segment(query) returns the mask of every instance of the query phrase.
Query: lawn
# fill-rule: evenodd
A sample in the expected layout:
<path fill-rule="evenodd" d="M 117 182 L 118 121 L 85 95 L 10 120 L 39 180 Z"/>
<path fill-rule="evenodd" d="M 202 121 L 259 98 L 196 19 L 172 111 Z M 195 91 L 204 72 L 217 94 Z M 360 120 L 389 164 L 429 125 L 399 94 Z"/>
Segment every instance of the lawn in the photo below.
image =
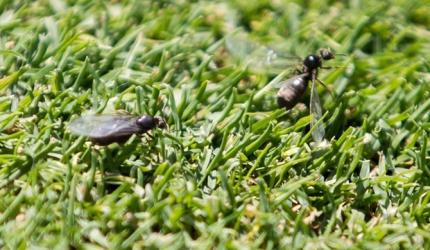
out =
<path fill-rule="evenodd" d="M 118 1 L 64 0 L 12 1 L 1 0 L 0 9 L 0 248 L 13 249 L 292 249 L 430 249 L 430 150 L 428 145 L 430 128 L 430 0 L 361 1 L 211 0 Z M 309 90 L 293 109 L 287 110 L 279 107 L 276 100 L 277 85 L 295 74 L 294 69 L 300 66 L 300 58 L 317 53 L 319 48 L 329 48 L 339 55 L 323 64 L 332 68 L 320 71 L 319 78 L 328 86 L 317 85 L 324 116 L 317 122 L 325 127 L 325 143 L 317 143 L 312 137 Z M 67 125 L 82 114 L 124 114 L 162 116 L 168 125 L 166 129 L 154 129 L 147 134 L 132 136 L 125 144 L 93 145 L 86 136 L 73 135 Z M 283 65 L 267 64 L 258 56 L 272 47 Z M 246 35 L 244 40 L 227 40 L 236 32 Z"/>

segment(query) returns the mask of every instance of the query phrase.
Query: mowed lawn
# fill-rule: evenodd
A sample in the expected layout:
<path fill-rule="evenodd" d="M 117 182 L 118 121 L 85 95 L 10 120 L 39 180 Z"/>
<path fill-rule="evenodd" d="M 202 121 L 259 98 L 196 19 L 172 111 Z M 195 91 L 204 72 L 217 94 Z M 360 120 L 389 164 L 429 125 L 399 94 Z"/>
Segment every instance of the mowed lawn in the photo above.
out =
<path fill-rule="evenodd" d="M 361 1 L 211 0 L 118 1 L 64 0 L 12 1 L 0 1 L 0 248 L 9 249 L 356 249 L 430 249 L 430 145 L 430 0 Z M 337 54 L 335 59 L 323 64 L 331 69 L 320 70 L 319 78 L 327 85 L 327 89 L 318 84 L 323 116 L 319 121 L 325 128 L 325 143 L 316 143 L 312 136 L 309 89 L 292 110 L 279 108 L 276 99 L 279 83 L 293 76 L 302 63 L 297 58 L 317 53 L 319 48 L 329 48 Z M 168 128 L 151 130 L 148 134 L 134 135 L 124 144 L 94 145 L 85 136 L 73 135 L 67 125 L 81 115 L 98 113 L 160 116 L 166 120 Z M 271 47 L 281 64 L 268 64 L 264 58 Z M 226 39 L 234 32 L 246 34 L 243 40 Z"/>

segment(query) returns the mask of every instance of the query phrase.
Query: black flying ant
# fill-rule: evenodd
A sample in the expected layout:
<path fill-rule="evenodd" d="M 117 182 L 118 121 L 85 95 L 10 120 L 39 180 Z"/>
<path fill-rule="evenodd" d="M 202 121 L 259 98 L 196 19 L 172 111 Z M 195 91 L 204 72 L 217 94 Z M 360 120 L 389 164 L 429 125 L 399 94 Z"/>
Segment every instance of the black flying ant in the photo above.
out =
<path fill-rule="evenodd" d="M 308 55 L 303 62 L 303 68 L 297 72 L 297 75 L 281 83 L 281 86 L 277 94 L 277 99 L 279 106 L 289 109 L 295 106 L 300 99 L 305 93 L 310 81 L 312 81 L 310 101 L 310 111 L 312 115 L 311 126 L 315 125 L 322 115 L 321 106 L 315 81 L 319 82 L 326 87 L 321 80 L 317 78 L 319 68 L 324 68 L 321 63 L 324 61 L 333 59 L 334 55 L 329 49 L 321 49 L 318 55 Z M 312 134 L 313 138 L 318 142 L 322 141 L 325 132 L 324 127 L 320 124 L 315 129 Z"/>
<path fill-rule="evenodd" d="M 323 60 L 330 60 L 334 58 L 333 54 L 330 50 L 326 49 L 320 49 L 320 55 L 309 55 L 304 59 L 303 64 L 303 68 L 297 71 L 298 75 L 295 76 L 281 83 L 282 85 L 280 89 L 277 94 L 278 104 L 282 107 L 289 109 L 295 106 L 300 98 L 302 97 L 310 81 L 312 81 L 312 87 L 311 96 L 315 87 L 314 81 L 316 80 L 322 83 L 317 77 L 319 68 L 323 68 L 322 63 Z"/>
<path fill-rule="evenodd" d="M 297 70 L 296 75 L 280 83 L 280 88 L 277 94 L 277 101 L 279 106 L 288 109 L 294 107 L 305 93 L 310 81 L 312 81 L 310 101 L 310 111 L 312 115 L 311 126 L 315 125 L 322 115 L 320 101 L 315 82 L 317 81 L 326 87 L 321 80 L 317 78 L 319 69 L 329 67 L 323 67 L 321 62 L 333 59 L 335 55 L 328 49 L 321 49 L 318 55 L 307 55 L 303 61 L 301 69 Z M 230 35 L 226 38 L 226 44 L 227 48 L 232 55 L 240 59 L 245 59 L 247 67 L 257 71 L 262 70 L 273 71 L 275 67 L 279 67 L 287 63 L 278 59 L 279 54 L 272 49 L 254 42 L 242 32 L 238 32 Z M 314 141 L 321 142 L 324 136 L 324 128 L 320 123 L 314 130 L 312 134 Z M 295 60 L 299 57 L 293 57 Z"/>
<path fill-rule="evenodd" d="M 72 133 L 77 135 L 88 136 L 94 144 L 103 145 L 107 145 L 115 142 L 122 143 L 126 141 L 134 134 L 143 134 L 154 128 L 166 128 L 166 123 L 162 118 L 158 117 L 147 116 L 147 115 L 140 117 L 130 115 L 112 114 L 114 115 L 105 114 L 100 115 L 87 115 L 79 117 L 70 123 L 69 128 Z"/>

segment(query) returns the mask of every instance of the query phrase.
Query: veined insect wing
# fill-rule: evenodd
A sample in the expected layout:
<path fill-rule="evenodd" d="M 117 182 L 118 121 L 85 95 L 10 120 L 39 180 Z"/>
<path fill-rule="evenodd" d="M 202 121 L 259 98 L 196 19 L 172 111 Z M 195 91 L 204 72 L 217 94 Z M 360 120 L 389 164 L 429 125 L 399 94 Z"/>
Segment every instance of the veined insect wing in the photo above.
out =
<path fill-rule="evenodd" d="M 318 120 L 322 117 L 322 114 L 321 105 L 315 81 L 315 79 L 312 79 L 311 93 L 310 100 L 310 112 L 312 116 L 311 123 L 310 122 L 311 127 L 318 126 L 313 130 L 312 135 L 313 139 L 317 142 L 321 142 L 323 140 L 325 133 L 325 129 L 322 123 L 317 124 Z"/>
<path fill-rule="evenodd" d="M 226 36 L 225 41 L 227 51 L 237 60 L 247 66 L 251 71 L 265 73 L 273 73 L 278 74 L 283 71 L 287 67 L 292 67 L 297 65 L 302 59 L 297 56 L 286 55 L 278 50 L 254 41 L 244 32 L 240 31 L 236 31 Z"/>
<path fill-rule="evenodd" d="M 114 135 L 118 136 L 121 135 L 130 135 L 134 133 L 138 133 L 140 129 L 136 122 L 137 117 L 128 115 L 110 115 L 106 114 L 104 115 L 85 115 L 78 118 L 72 121 L 69 126 L 70 131 L 74 134 L 86 136 L 94 138 L 104 137 Z"/>

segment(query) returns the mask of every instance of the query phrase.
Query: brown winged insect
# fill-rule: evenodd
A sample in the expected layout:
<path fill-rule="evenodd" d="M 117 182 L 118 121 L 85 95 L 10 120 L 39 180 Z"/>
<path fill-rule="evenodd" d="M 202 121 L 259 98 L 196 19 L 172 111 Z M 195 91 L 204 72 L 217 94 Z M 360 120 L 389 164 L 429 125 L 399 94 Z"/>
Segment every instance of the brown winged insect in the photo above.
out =
<path fill-rule="evenodd" d="M 322 115 L 320 101 L 315 82 L 315 80 L 325 86 L 322 81 L 317 78 L 319 68 L 330 68 L 321 66 L 323 61 L 334 59 L 334 54 L 328 49 L 321 49 L 318 55 L 308 55 L 302 62 L 302 67 L 296 71 L 294 76 L 280 83 L 280 88 L 277 94 L 277 99 L 279 106 L 290 109 L 296 105 L 304 94 L 310 82 L 312 81 L 310 101 L 310 110 L 312 117 L 311 126 L 315 125 Z M 251 40 L 247 35 L 242 32 L 236 32 L 226 37 L 226 48 L 233 56 L 242 59 L 248 68 L 257 71 L 262 69 L 269 72 L 286 63 L 287 57 L 280 55 L 271 48 L 257 43 Z M 319 124 L 313 131 L 312 136 L 316 142 L 322 142 L 325 132 L 323 125 Z M 293 56 L 288 58 L 298 59 L 299 57 Z"/>
<path fill-rule="evenodd" d="M 141 117 L 129 115 L 115 114 L 103 114 L 97 115 L 84 115 L 72 121 L 69 125 L 70 131 L 74 134 L 82 136 L 88 136 L 94 144 L 103 145 L 107 145 L 115 142 L 122 143 L 126 141 L 134 134 L 142 134 L 154 128 L 166 128 L 166 123 L 161 117 L 154 117 L 146 115 Z"/>

